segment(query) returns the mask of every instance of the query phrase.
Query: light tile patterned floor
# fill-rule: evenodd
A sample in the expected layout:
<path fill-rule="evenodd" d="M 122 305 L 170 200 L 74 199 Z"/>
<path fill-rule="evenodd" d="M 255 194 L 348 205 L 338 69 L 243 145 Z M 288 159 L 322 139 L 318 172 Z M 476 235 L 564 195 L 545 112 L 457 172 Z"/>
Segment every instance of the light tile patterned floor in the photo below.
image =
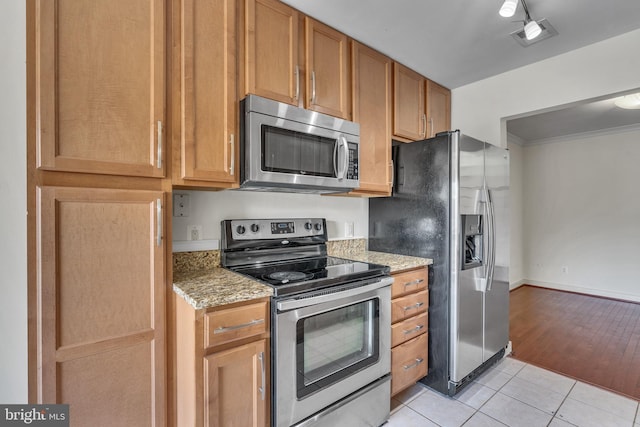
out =
<path fill-rule="evenodd" d="M 511 358 L 505 358 L 453 398 L 446 397 L 419 384 L 414 386 L 394 397 L 392 401 L 392 415 L 385 427 L 529 427 L 640 427 L 640 415 L 639 402 Z"/>

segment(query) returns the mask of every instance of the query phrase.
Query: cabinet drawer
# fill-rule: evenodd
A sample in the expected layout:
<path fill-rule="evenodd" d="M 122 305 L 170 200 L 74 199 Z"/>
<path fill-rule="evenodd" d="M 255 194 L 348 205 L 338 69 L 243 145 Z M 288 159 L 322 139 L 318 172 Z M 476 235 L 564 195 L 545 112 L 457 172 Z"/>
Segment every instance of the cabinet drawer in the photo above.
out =
<path fill-rule="evenodd" d="M 428 334 L 422 334 L 422 335 L 392 349 L 391 374 L 392 374 L 391 393 L 393 395 L 412 385 L 427 374 L 428 366 Z"/>
<path fill-rule="evenodd" d="M 222 344 L 249 337 L 262 334 L 267 330 L 268 312 L 268 306 L 267 302 L 256 303 L 205 314 L 205 347 Z"/>
<path fill-rule="evenodd" d="M 426 267 L 419 269 L 393 275 L 394 281 L 391 288 L 392 298 L 395 298 L 399 296 L 425 289 L 427 289 L 428 283 L 428 272 Z"/>
<path fill-rule="evenodd" d="M 391 322 L 394 323 L 427 311 L 428 305 L 428 291 L 425 290 L 420 292 L 395 299 L 392 300 L 392 315 Z"/>
<path fill-rule="evenodd" d="M 428 331 L 428 314 L 426 312 L 392 325 L 392 341 L 391 346 L 394 347 L 418 336 Z"/>

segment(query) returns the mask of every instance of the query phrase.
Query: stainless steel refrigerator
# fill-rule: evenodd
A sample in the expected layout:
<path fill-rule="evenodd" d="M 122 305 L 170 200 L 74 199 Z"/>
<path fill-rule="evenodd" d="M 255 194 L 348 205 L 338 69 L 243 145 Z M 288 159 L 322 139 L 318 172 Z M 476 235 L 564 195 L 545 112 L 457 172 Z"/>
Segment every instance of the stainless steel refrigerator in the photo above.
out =
<path fill-rule="evenodd" d="M 410 143 L 393 143 L 394 176 L 392 197 L 369 199 L 369 250 L 432 258 L 429 288 L 429 371 L 421 382 L 442 393 L 452 395 L 504 355 L 509 339 L 509 155 L 508 151 L 464 135 L 457 131 L 442 133 L 431 139 Z"/>

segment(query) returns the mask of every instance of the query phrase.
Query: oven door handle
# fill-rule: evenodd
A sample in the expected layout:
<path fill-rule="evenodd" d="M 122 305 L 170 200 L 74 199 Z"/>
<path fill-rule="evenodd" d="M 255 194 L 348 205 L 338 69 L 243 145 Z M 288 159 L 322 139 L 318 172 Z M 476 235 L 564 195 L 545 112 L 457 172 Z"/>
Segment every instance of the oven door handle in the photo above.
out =
<path fill-rule="evenodd" d="M 393 283 L 393 277 L 385 277 L 376 282 L 342 291 L 307 298 L 286 300 L 277 302 L 277 311 L 286 311 L 333 301 L 353 296 L 362 294 L 388 286 Z"/>

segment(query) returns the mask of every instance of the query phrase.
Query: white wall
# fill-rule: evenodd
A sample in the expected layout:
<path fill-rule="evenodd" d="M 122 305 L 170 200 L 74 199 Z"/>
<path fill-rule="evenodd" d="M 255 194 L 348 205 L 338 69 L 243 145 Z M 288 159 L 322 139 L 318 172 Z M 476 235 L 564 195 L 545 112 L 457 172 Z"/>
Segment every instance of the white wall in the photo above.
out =
<path fill-rule="evenodd" d="M 509 276 L 510 284 L 512 288 L 516 287 L 523 283 L 525 276 L 524 268 L 523 237 L 523 227 L 522 223 L 523 219 L 523 149 L 520 142 L 511 137 L 509 141 L 508 146 L 510 153 L 510 186 L 509 190 L 510 212 L 510 253 Z"/>
<path fill-rule="evenodd" d="M 27 403 L 27 299 L 26 228 L 26 29 L 26 10 L 24 1 L 0 1 L 0 57 L 2 61 L 0 67 L 0 140 L 0 196 L 3 208 L 0 223 L 0 234 L 2 241 L 0 248 L 0 337 L 0 403 Z"/>
<path fill-rule="evenodd" d="M 563 105 L 634 89 L 640 87 L 640 57 L 637 53 L 640 42 L 640 29 L 589 46 L 492 77 L 481 81 L 452 90 L 452 129 L 460 129 L 466 134 L 502 147 L 507 147 L 506 123 L 503 119 L 536 111 L 541 111 Z M 541 43 L 554 43 L 552 39 Z"/>
<path fill-rule="evenodd" d="M 568 290 L 631 300 L 640 301 L 640 193 L 638 186 L 640 175 L 638 164 L 640 157 L 640 130 L 588 137 L 546 144 L 524 147 L 524 225 L 523 234 L 526 256 L 525 275 L 531 282 Z M 562 273 L 562 267 L 567 267 L 567 273 Z"/>
<path fill-rule="evenodd" d="M 202 225 L 203 239 L 220 239 L 220 221 L 224 219 L 297 217 L 322 217 L 327 219 L 329 239 L 346 238 L 344 222 L 354 222 L 354 237 L 368 237 L 368 199 L 336 196 L 325 196 L 310 194 L 298 194 L 267 192 L 241 191 L 222 191 L 218 192 L 198 191 L 180 191 L 176 190 L 174 194 L 190 194 L 190 217 L 173 217 L 173 241 L 187 240 L 187 225 Z"/>

